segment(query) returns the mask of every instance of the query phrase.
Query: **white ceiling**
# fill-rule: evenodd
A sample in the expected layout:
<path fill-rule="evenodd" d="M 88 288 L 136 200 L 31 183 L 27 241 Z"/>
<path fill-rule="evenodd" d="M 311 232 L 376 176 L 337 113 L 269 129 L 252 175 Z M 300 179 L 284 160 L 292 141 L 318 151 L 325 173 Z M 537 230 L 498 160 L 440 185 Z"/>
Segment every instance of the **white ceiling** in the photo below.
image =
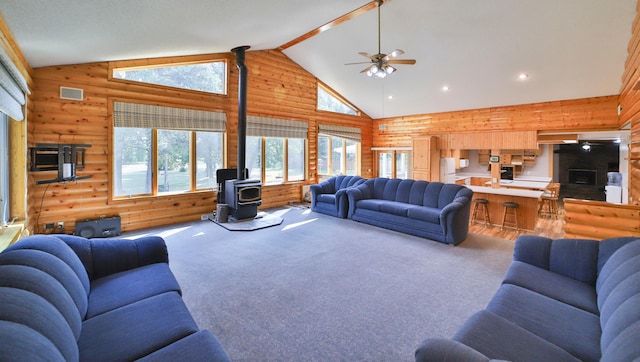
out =
<path fill-rule="evenodd" d="M 285 54 L 350 101 L 368 115 L 377 118 L 618 94 L 636 9 L 635 0 L 394 0 L 382 5 L 382 53 L 388 53 L 397 48 L 406 51 L 399 59 L 417 59 L 417 65 L 398 65 L 398 71 L 384 79 L 373 79 L 359 72 L 367 65 L 343 65 L 350 62 L 366 61 L 358 52 L 377 53 L 377 12 L 373 10 L 285 50 Z M 266 1 L 244 0 L 99 0 L 1 0 L 0 9 L 18 44 L 32 67 L 127 59 L 226 52 L 239 45 L 250 45 L 252 50 L 273 49 L 303 34 L 366 4 L 369 0 L 278 0 Z M 519 72 L 527 72 L 530 77 L 525 82 L 517 79 Z M 447 93 L 441 90 L 444 84 L 451 88 Z"/>

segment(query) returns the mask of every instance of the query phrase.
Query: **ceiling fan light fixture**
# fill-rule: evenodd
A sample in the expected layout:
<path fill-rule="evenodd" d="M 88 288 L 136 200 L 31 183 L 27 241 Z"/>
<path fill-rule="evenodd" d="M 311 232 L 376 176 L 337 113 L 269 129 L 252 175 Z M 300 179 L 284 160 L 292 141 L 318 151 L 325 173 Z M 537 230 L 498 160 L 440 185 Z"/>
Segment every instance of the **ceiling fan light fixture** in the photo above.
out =
<path fill-rule="evenodd" d="M 393 67 L 388 65 L 388 66 L 385 67 L 385 70 L 387 74 L 389 74 L 393 73 L 396 69 Z"/>

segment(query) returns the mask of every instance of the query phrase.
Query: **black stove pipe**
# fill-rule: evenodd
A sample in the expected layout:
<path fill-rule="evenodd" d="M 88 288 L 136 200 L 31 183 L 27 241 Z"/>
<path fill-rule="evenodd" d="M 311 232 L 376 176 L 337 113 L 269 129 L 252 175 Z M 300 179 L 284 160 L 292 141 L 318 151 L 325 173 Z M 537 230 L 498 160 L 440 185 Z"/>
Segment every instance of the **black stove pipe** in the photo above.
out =
<path fill-rule="evenodd" d="M 251 47 L 249 46 L 241 46 L 231 49 L 231 51 L 236 53 L 236 65 L 239 71 L 238 100 L 238 133 L 237 156 L 237 180 L 245 180 L 246 156 L 246 133 L 247 123 L 246 119 L 247 107 L 247 68 L 245 64 L 245 51 Z"/>

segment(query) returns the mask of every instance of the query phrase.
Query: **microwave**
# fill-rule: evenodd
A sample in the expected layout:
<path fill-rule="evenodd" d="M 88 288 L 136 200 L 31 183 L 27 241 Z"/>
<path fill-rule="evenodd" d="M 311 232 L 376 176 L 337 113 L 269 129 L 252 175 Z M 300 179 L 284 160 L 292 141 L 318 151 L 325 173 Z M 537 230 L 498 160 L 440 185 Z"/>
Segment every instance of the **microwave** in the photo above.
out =
<path fill-rule="evenodd" d="M 514 167 L 512 166 L 501 166 L 501 172 L 500 176 L 501 180 L 513 180 L 514 176 Z"/>

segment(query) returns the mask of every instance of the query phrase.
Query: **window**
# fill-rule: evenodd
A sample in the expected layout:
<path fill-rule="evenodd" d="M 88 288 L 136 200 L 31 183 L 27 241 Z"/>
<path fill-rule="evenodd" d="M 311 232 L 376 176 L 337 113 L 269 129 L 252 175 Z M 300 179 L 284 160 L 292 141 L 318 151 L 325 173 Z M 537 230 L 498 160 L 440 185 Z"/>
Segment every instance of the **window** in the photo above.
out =
<path fill-rule="evenodd" d="M 317 92 L 317 109 L 327 111 L 346 114 L 351 115 L 359 115 L 355 108 L 336 94 L 324 86 L 318 83 Z"/>
<path fill-rule="evenodd" d="M 122 68 L 117 68 L 113 70 L 113 78 L 132 81 L 199 91 L 220 94 L 226 94 L 226 61 L 219 60 L 210 62 L 196 63 L 174 64 L 142 67 Z"/>
<path fill-rule="evenodd" d="M 382 151 L 377 151 L 378 155 L 378 177 L 395 178 L 405 179 L 409 178 L 410 161 L 409 151 L 399 150 L 386 150 Z"/>
<path fill-rule="evenodd" d="M 319 124 L 318 149 L 318 160 L 317 171 L 319 175 L 358 175 L 360 172 L 360 141 L 361 137 L 359 128 Z"/>
<path fill-rule="evenodd" d="M 249 177 L 259 179 L 266 185 L 280 184 L 286 182 L 300 181 L 304 180 L 305 170 L 305 139 L 297 138 L 264 137 L 248 136 L 246 150 L 247 156 L 246 165 L 249 170 Z M 262 161 L 264 158 L 264 168 Z"/>
<path fill-rule="evenodd" d="M 260 179 L 265 185 L 274 184 L 280 184 L 286 182 L 300 181 L 305 179 L 306 149 L 306 142 L 308 130 L 308 123 L 303 121 L 280 119 L 248 115 L 247 123 L 246 166 L 249 170 L 249 178 Z"/>
<path fill-rule="evenodd" d="M 114 198 L 149 195 L 196 191 L 216 187 L 215 170 L 223 168 L 224 132 L 226 125 L 226 114 L 219 112 L 212 112 L 120 102 L 114 102 L 113 156 L 112 179 L 113 184 L 112 193 Z"/>

